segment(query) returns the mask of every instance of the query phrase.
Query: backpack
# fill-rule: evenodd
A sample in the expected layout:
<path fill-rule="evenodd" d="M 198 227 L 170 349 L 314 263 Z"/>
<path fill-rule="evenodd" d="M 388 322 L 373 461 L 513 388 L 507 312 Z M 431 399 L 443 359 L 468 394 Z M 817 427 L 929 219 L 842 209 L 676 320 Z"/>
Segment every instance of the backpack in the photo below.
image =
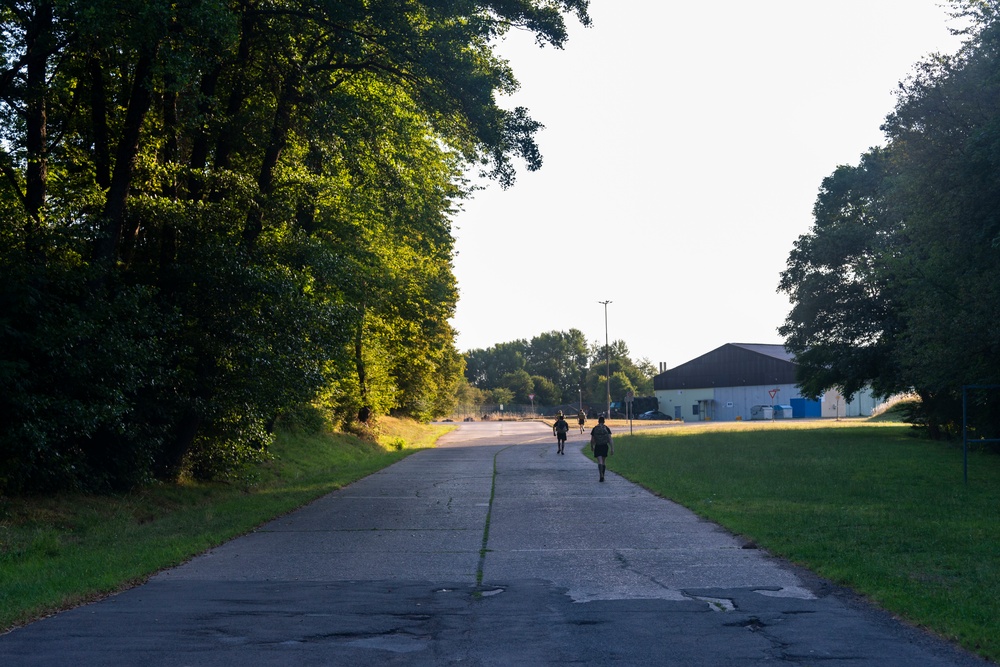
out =
<path fill-rule="evenodd" d="M 564 419 L 560 419 L 555 425 L 557 433 L 566 433 L 569 429 L 569 424 Z"/>
<path fill-rule="evenodd" d="M 592 432 L 592 434 L 595 445 L 610 445 L 611 433 L 609 428 L 605 425 L 598 424 Z"/>

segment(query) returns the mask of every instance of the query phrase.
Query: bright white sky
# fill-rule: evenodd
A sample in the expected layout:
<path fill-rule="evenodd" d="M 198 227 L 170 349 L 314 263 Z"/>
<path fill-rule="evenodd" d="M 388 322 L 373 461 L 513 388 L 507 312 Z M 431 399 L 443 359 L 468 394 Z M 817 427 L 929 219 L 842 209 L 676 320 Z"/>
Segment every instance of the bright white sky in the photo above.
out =
<path fill-rule="evenodd" d="M 674 0 L 592 0 L 590 30 L 574 25 L 566 49 L 539 48 L 521 34 L 507 39 L 501 49 L 521 81 L 521 91 L 503 104 L 525 106 L 546 128 L 538 137 L 545 163 L 539 172 L 520 171 L 516 185 L 505 192 L 494 184 L 477 194 L 454 219 L 458 253 L 454 265 L 461 296 L 453 322 L 461 351 L 572 328 L 580 329 L 590 342 L 605 342 L 604 300 L 608 300 L 608 336 L 626 341 L 633 357 L 676 366 L 726 343 L 775 343 L 790 305 L 775 289 L 794 241 L 810 228 L 812 206 L 822 179 L 841 164 L 855 164 L 869 147 L 885 143 L 879 127 L 894 103 L 893 91 L 925 54 L 956 51 L 959 43 L 946 29 L 952 24 L 940 0 L 717 0 L 711 3 Z"/>

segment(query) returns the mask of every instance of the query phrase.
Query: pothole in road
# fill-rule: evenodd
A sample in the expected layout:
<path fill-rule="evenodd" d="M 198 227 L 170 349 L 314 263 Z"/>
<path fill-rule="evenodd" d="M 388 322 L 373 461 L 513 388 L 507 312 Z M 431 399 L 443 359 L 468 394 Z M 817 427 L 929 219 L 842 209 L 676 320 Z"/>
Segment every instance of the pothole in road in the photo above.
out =
<path fill-rule="evenodd" d="M 708 603 L 710 609 L 719 612 L 728 612 L 736 610 L 734 603 L 730 599 L 705 597 L 699 596 L 690 596 L 693 598 Z"/>
<path fill-rule="evenodd" d="M 766 628 L 768 625 L 756 617 L 752 617 L 746 620 L 737 623 L 725 624 L 729 627 L 742 627 L 754 632 L 760 631 Z"/>

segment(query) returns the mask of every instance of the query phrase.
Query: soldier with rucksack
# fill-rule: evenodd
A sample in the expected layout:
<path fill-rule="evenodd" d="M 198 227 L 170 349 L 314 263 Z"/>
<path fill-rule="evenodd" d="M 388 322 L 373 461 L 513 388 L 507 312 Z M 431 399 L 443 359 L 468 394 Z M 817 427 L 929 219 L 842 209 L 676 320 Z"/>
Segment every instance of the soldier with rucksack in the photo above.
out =
<path fill-rule="evenodd" d="M 561 412 L 560 412 L 556 421 L 553 426 L 553 432 L 557 439 L 557 454 L 563 454 L 569 428 L 569 424 L 564 418 Z"/>
<path fill-rule="evenodd" d="M 598 424 L 592 429 L 590 445 L 599 468 L 599 481 L 604 483 L 604 476 L 606 469 L 605 461 L 607 456 L 612 455 L 614 451 L 613 446 L 611 431 L 609 427 L 605 425 L 605 417 L 601 416 L 598 420 Z"/>

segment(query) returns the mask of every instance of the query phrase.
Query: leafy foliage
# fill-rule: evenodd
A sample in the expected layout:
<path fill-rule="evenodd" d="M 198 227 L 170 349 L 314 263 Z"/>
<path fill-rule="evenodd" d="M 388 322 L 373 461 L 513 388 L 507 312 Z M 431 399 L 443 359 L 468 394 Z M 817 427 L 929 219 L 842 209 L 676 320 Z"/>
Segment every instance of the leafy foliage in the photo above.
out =
<path fill-rule="evenodd" d="M 972 19 L 965 44 L 955 56 L 935 55 L 918 65 L 913 76 L 900 85 L 896 107 L 883 124 L 888 146 L 867 152 L 857 167 L 841 167 L 824 182 L 814 211 L 815 225 L 796 244 L 778 288 L 791 296 L 793 307 L 782 330 L 789 347 L 800 357 L 803 388 L 812 395 L 835 385 L 849 396 L 868 383 L 879 393 L 914 390 L 923 398 L 924 420 L 933 433 L 939 434 L 961 420 L 960 397 L 962 385 L 1000 383 L 1000 218 L 1000 151 L 1000 2 L 954 1 L 954 13 Z M 1000 420 L 995 410 L 984 405 L 983 410 L 993 410 L 985 430 L 1000 434 Z"/>
<path fill-rule="evenodd" d="M 529 394 L 535 394 L 535 405 L 553 406 L 562 403 L 576 403 L 579 399 L 596 406 L 605 404 L 607 372 L 604 346 L 596 343 L 588 346 L 580 330 L 572 329 L 567 332 L 546 332 L 531 339 L 499 343 L 489 348 L 469 350 L 466 354 L 466 378 L 470 386 L 492 392 L 495 403 L 529 403 Z M 631 390 L 641 395 L 651 395 L 655 367 L 647 360 L 633 361 L 625 341 L 614 341 L 610 348 L 610 364 L 613 396 L 618 397 Z"/>
<path fill-rule="evenodd" d="M 535 170 L 542 161 L 533 137 L 540 126 L 524 109 L 503 109 L 495 100 L 518 86 L 509 65 L 492 52 L 494 40 L 512 28 L 530 30 L 542 44 L 564 45 L 568 15 L 588 24 L 587 0 L 492 2 L 270 0 L 163 2 L 159 0 L 13 0 L 0 7 L 0 300 L 0 418 L 0 491 L 35 491 L 62 487 L 127 488 L 155 476 L 219 477 L 266 457 L 276 418 L 312 401 L 339 422 L 351 420 L 361 406 L 425 420 L 448 411 L 464 369 L 447 322 L 457 301 L 450 220 L 456 202 L 469 193 L 462 173 L 474 164 L 506 187 L 513 183 L 518 160 Z"/>

